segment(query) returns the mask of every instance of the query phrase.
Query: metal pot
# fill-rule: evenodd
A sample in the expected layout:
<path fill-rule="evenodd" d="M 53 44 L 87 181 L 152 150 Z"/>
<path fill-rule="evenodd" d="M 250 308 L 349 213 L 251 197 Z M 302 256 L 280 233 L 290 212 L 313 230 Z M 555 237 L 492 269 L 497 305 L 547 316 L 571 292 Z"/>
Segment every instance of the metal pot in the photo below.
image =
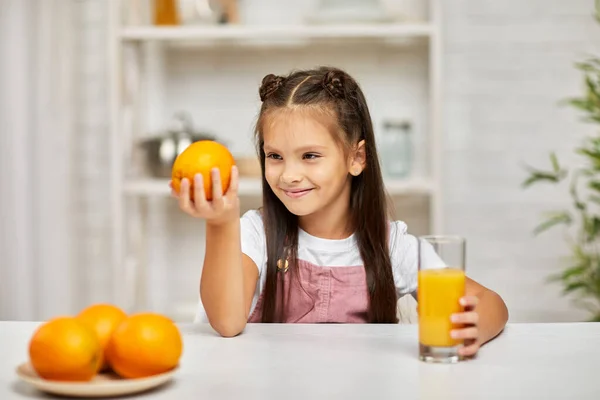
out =
<path fill-rule="evenodd" d="M 214 136 L 204 133 L 194 132 L 189 116 L 180 112 L 175 118 L 176 125 L 173 127 L 164 135 L 141 140 L 138 144 L 138 148 L 142 151 L 145 167 L 152 176 L 158 178 L 170 178 L 173 164 L 178 155 L 182 153 L 188 146 L 194 142 L 201 140 L 216 140 Z"/>

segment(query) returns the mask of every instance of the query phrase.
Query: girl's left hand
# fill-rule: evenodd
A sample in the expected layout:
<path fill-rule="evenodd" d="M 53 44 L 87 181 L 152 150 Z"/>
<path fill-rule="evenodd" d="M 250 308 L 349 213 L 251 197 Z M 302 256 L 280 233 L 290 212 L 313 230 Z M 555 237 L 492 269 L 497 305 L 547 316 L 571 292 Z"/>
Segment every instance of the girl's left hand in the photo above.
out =
<path fill-rule="evenodd" d="M 459 355 L 467 357 L 474 356 L 480 347 L 478 323 L 479 317 L 478 313 L 474 310 L 478 302 L 478 298 L 475 296 L 465 296 L 460 299 L 460 304 L 464 307 L 464 312 L 453 314 L 451 318 L 452 323 L 463 324 L 462 329 L 455 329 L 451 331 L 451 337 L 457 339 L 464 339 L 464 346 L 459 351 Z"/>

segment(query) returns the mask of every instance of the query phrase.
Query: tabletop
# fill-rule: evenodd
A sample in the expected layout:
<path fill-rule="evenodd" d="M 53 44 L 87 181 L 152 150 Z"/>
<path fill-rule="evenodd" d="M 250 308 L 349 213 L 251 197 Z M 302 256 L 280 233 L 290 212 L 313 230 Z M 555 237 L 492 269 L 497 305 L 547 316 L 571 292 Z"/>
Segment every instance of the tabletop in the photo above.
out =
<path fill-rule="evenodd" d="M 169 399 L 261 400 L 272 399 L 569 399 L 600 399 L 600 323 L 567 323 L 563 324 L 509 324 L 501 335 L 483 347 L 476 358 L 451 365 L 425 363 L 418 360 L 417 325 L 361 324 L 249 324 L 240 336 L 233 338 L 221 338 L 207 324 L 179 324 L 184 340 L 184 350 L 179 368 L 172 382 L 158 389 L 128 398 Z M 27 344 L 39 322 L 0 322 L 0 399 L 56 398 L 42 394 L 17 378 L 15 371 L 17 365 L 27 360 Z"/>

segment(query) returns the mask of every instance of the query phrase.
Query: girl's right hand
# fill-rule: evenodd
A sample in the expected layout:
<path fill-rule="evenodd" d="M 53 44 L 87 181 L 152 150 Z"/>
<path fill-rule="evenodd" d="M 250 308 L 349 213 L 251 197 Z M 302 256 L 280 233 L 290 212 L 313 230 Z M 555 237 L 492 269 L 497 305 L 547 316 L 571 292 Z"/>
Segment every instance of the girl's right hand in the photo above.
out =
<path fill-rule="evenodd" d="M 236 166 L 232 166 L 230 184 L 226 194 L 223 196 L 219 169 L 215 168 L 211 169 L 212 189 L 212 200 L 208 201 L 205 194 L 202 174 L 197 174 L 194 179 L 194 202 L 190 197 L 190 184 L 187 178 L 182 179 L 180 187 L 180 193 L 175 192 L 170 181 L 172 195 L 179 199 L 179 208 L 192 217 L 204 218 L 208 224 L 215 225 L 220 225 L 238 219 L 240 210 L 238 193 L 238 170 Z"/>

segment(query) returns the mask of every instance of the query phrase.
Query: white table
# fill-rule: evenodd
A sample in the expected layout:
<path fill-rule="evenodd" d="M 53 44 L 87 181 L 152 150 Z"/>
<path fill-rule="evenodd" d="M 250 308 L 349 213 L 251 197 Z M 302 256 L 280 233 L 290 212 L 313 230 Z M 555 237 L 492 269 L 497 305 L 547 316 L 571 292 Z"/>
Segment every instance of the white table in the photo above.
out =
<path fill-rule="evenodd" d="M 163 388 L 138 396 L 153 399 L 235 400 L 340 399 L 559 399 L 600 399 L 600 323 L 575 324 L 510 324 L 502 335 L 481 349 L 477 359 L 453 365 L 426 364 L 417 360 L 417 327 L 413 325 L 292 325 L 250 324 L 241 336 L 228 339 L 219 337 L 206 325 L 180 325 L 184 338 L 184 352 L 179 370 L 174 381 Z M 18 380 L 14 371 L 17 365 L 27 360 L 27 343 L 38 323 L 26 322 L 0 322 L 0 400 L 46 397 Z"/>

